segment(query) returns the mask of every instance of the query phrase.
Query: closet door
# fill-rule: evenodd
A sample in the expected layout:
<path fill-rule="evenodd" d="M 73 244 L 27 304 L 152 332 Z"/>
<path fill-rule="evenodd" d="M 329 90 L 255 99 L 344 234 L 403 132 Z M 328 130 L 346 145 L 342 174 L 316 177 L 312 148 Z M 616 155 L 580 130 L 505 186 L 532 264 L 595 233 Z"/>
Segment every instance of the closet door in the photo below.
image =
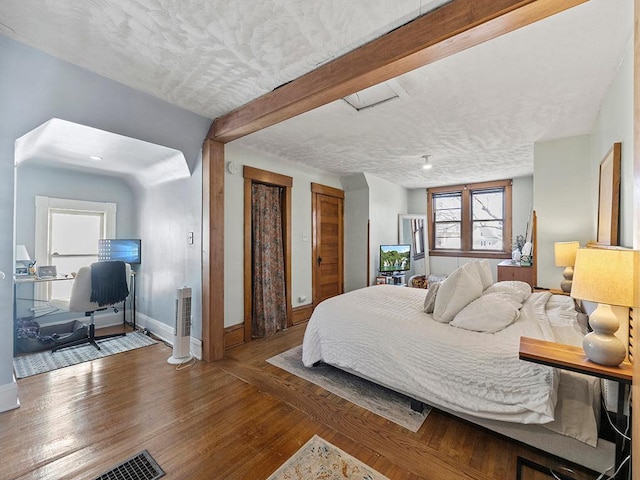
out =
<path fill-rule="evenodd" d="M 344 192 L 341 190 L 312 183 L 313 204 L 312 209 L 313 233 L 313 301 L 314 307 L 323 300 L 344 293 L 343 250 L 344 241 L 343 234 L 343 214 Z"/>

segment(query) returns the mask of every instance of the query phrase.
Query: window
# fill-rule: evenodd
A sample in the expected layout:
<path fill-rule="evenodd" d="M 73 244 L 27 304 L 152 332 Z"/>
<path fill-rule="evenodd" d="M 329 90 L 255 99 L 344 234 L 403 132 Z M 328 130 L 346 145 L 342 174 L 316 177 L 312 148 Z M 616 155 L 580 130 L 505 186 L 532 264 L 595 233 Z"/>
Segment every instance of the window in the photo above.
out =
<path fill-rule="evenodd" d="M 98 238 L 113 238 L 115 234 L 116 204 L 62 199 L 36 196 L 36 233 L 35 246 L 37 266 L 55 265 L 59 274 L 69 274 L 76 271 L 82 266 L 90 264 L 98 260 Z M 44 282 L 37 285 L 39 289 L 35 294 L 35 298 L 44 301 L 54 298 L 66 297 L 70 296 L 71 282 Z"/>
<path fill-rule="evenodd" d="M 479 257 L 488 258 L 502 258 L 511 254 L 511 180 L 499 181 L 428 189 L 428 208 L 430 255 Z"/>

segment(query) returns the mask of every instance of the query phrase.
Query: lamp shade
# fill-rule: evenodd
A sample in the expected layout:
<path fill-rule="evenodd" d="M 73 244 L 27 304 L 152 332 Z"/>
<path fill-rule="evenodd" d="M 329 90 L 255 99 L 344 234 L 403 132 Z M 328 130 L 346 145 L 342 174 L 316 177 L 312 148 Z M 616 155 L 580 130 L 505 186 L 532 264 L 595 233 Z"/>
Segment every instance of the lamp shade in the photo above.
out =
<path fill-rule="evenodd" d="M 26 245 L 17 245 L 16 248 L 16 261 L 23 262 L 27 261 L 25 262 L 31 261 L 31 259 L 25 246 Z"/>
<path fill-rule="evenodd" d="M 639 279 L 637 269 L 640 264 L 640 251 L 630 250 L 587 248 L 582 248 L 577 250 L 571 294 L 572 297 L 597 303 L 627 307 L 640 306 L 640 296 L 637 283 Z"/>
<path fill-rule="evenodd" d="M 572 267 L 575 265 L 576 257 L 576 253 L 580 246 L 579 242 L 575 241 L 569 242 L 557 242 L 554 244 L 555 262 L 556 266 Z"/>

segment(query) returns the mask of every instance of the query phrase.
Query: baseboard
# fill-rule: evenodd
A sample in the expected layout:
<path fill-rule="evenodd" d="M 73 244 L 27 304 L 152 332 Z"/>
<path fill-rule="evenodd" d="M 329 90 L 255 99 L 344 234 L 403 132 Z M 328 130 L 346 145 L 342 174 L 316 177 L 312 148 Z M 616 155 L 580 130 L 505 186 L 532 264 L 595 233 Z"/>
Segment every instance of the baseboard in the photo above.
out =
<path fill-rule="evenodd" d="M 112 310 L 108 310 L 103 312 L 96 312 L 94 315 L 94 321 L 96 328 L 102 328 L 120 325 L 123 325 L 123 315 L 122 310 L 115 312 Z M 90 317 L 78 312 L 75 316 L 64 317 L 63 323 L 75 320 L 89 324 L 90 322 Z M 41 318 L 37 318 L 38 322 L 43 326 L 59 323 L 62 321 L 60 320 L 53 320 L 45 323 Z"/>
<path fill-rule="evenodd" d="M 136 317 L 136 327 L 141 329 L 145 328 L 169 345 L 173 345 L 174 332 L 174 328 L 141 313 L 137 312 Z M 122 325 L 123 321 L 123 314 L 120 309 L 117 313 L 111 310 L 94 314 L 94 321 L 96 329 L 115 326 Z M 190 336 L 190 349 L 193 356 L 200 360 L 202 359 L 202 340 Z M 89 324 L 90 318 L 81 314 L 74 318 L 65 319 L 65 321 L 77 320 Z"/>
<path fill-rule="evenodd" d="M 136 326 L 147 330 L 167 344 L 173 345 L 174 333 L 173 327 L 171 327 L 159 321 L 141 313 L 137 313 L 136 318 Z M 200 361 L 202 358 L 202 340 L 190 336 L 190 350 L 192 355 Z"/>
<path fill-rule="evenodd" d="M 244 334 L 245 336 L 245 328 L 243 323 L 231 326 L 225 327 L 224 332 L 224 346 L 225 350 L 244 343 L 245 341 Z"/>
<path fill-rule="evenodd" d="M 298 324 L 309 320 L 313 312 L 313 304 L 306 304 L 308 305 L 303 305 L 293 308 L 293 318 L 292 322 L 294 326 Z"/>
<path fill-rule="evenodd" d="M 16 381 L 14 376 L 12 382 L 8 384 L 0 385 L 0 413 L 20 407 L 20 404 L 18 396 L 18 389 Z"/>

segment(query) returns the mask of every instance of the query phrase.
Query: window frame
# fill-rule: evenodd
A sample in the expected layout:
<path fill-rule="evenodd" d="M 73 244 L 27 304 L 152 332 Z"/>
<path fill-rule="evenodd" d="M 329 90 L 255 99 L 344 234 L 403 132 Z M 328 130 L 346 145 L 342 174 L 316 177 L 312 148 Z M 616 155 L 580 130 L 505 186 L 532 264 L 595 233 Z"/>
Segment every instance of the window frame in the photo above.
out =
<path fill-rule="evenodd" d="M 429 246 L 429 256 L 492 258 L 500 259 L 511 257 L 512 230 L 512 179 L 432 188 L 427 189 L 427 214 Z M 485 190 L 489 190 L 503 189 L 503 232 L 504 238 L 502 250 L 472 250 L 473 230 L 472 207 L 472 193 L 480 193 Z M 460 229 L 461 249 L 435 249 L 435 237 L 434 196 L 445 194 L 461 194 L 461 214 Z"/>
<path fill-rule="evenodd" d="M 103 217 L 103 231 L 104 238 L 115 238 L 116 232 L 116 222 L 117 204 L 112 202 L 100 202 L 57 198 L 35 195 L 35 256 L 39 266 L 52 264 L 52 258 L 50 254 L 51 224 L 51 212 L 83 213 L 92 214 L 100 213 Z M 49 301 L 51 297 L 51 282 L 36 282 L 34 289 L 34 299 L 41 301 Z"/>

